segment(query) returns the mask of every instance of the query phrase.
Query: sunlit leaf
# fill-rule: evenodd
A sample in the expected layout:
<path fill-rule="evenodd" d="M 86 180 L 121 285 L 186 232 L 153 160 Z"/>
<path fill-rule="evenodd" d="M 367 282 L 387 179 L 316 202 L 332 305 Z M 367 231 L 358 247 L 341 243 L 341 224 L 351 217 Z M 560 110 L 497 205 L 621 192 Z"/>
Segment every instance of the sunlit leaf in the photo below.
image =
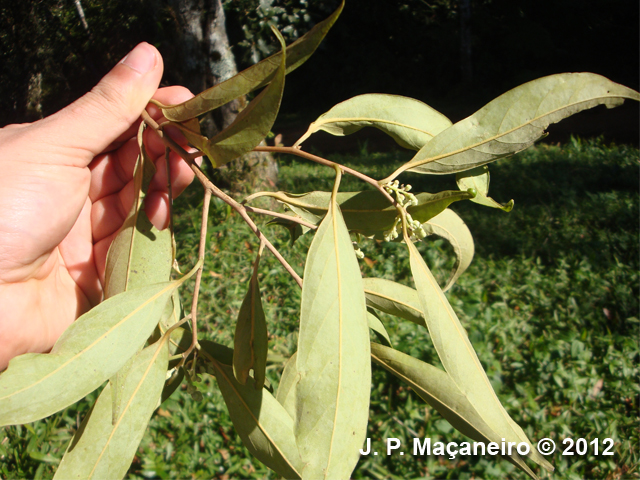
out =
<path fill-rule="evenodd" d="M 383 324 L 375 313 L 374 311 L 368 310 L 367 313 L 368 326 L 375 334 L 382 343 L 387 346 L 391 346 L 391 341 L 387 331 Z"/>
<path fill-rule="evenodd" d="M 293 146 L 298 146 L 314 133 L 323 130 L 333 135 L 342 136 L 354 133 L 365 127 L 375 127 L 391 136 L 400 146 L 418 151 L 436 135 L 450 126 L 451 122 L 448 118 L 422 102 L 411 98 L 396 95 L 380 94 L 364 94 L 352 98 L 338 104 L 322 115 L 310 125 L 306 133 Z"/>
<path fill-rule="evenodd" d="M 138 158 L 134 173 L 134 202 L 123 224 L 112 243 L 108 252 L 105 271 L 105 299 L 129 289 L 168 281 L 170 277 L 173 260 L 172 255 L 171 233 L 169 229 L 160 231 L 154 227 L 148 219 L 144 211 L 144 199 L 148 188 L 156 169 L 148 155 L 142 141 L 142 128 L 138 135 L 141 152 Z"/>
<path fill-rule="evenodd" d="M 222 363 L 230 359 L 229 355 L 234 355 L 230 349 L 221 348 L 212 342 L 202 344 L 203 350 L 211 355 L 210 363 L 237 432 L 247 448 L 253 455 L 270 468 L 285 478 L 299 478 L 302 464 L 293 432 L 293 420 L 281 404 L 264 388 L 258 388 L 250 376 L 244 386 L 235 379 L 232 366 Z"/>
<path fill-rule="evenodd" d="M 338 203 L 348 230 L 368 236 L 376 235 L 381 238 L 384 231 L 392 228 L 397 214 L 396 208 L 390 204 L 386 197 L 376 190 L 358 192 L 340 192 L 337 196 Z M 291 194 L 284 192 L 259 192 L 248 197 L 244 202 L 248 202 L 260 197 L 271 197 L 286 205 L 297 215 L 309 222 L 317 225 L 328 212 L 331 196 L 331 192 L 316 191 L 302 194 Z M 418 204 L 407 208 L 408 213 L 416 220 L 423 223 L 434 217 L 454 202 L 473 198 L 475 192 L 449 191 L 444 191 L 436 194 L 424 193 L 415 194 Z"/>
<path fill-rule="evenodd" d="M 115 422 L 112 422 L 110 383 L 105 387 L 91 411 L 72 440 L 62 460 L 54 478 L 63 479 L 75 478 L 88 479 L 117 479 L 124 478 L 130 466 L 151 416 L 156 407 L 165 381 L 168 357 L 168 341 L 162 340 L 146 348 L 136 355 L 124 382 L 120 412 Z"/>
<path fill-rule="evenodd" d="M 262 142 L 273 126 L 278 113 L 283 93 L 285 74 L 285 59 L 284 54 L 281 58 L 281 64 L 270 84 L 251 101 L 248 106 L 239 113 L 231 124 L 215 136 L 209 139 L 204 145 L 195 144 L 193 145 L 202 150 L 217 168 L 231 161 L 252 150 Z M 284 40 L 279 32 L 274 29 L 281 44 L 284 49 Z M 193 135 L 182 129 L 188 140 L 192 140 Z"/>
<path fill-rule="evenodd" d="M 0 425 L 21 424 L 31 422 L 46 417 L 74 403 L 88 394 L 117 372 L 125 363 L 146 341 L 157 324 L 173 291 L 188 277 L 179 280 L 131 290 L 106 300 L 79 318 L 63 333 L 49 354 L 26 354 L 14 358 L 5 372 L 0 375 Z"/>
<path fill-rule="evenodd" d="M 214 86 L 182 104 L 162 108 L 163 114 L 169 121 L 182 122 L 218 108 L 232 100 L 264 86 L 273 80 L 282 61 L 282 52 L 279 52 L 246 69 L 230 79 Z M 301 65 L 311 56 L 337 19 L 343 9 L 344 3 L 343 1 L 333 14 L 325 20 L 317 24 L 308 32 L 286 48 L 286 74 L 290 73 Z"/>
<path fill-rule="evenodd" d="M 295 419 L 296 413 L 296 396 L 295 389 L 300 377 L 297 370 L 297 353 L 294 353 L 285 365 L 276 394 L 276 398 L 289 414 L 293 420 Z"/>
<path fill-rule="evenodd" d="M 493 208 L 497 208 L 509 212 L 513 209 L 514 203 L 513 198 L 504 206 L 488 196 L 490 177 L 488 166 L 484 165 L 467 171 L 456 173 L 456 180 L 458 185 L 461 190 L 467 190 L 470 188 L 474 188 L 478 194 L 470 201 Z"/>
<path fill-rule="evenodd" d="M 364 278 L 363 281 L 364 290 L 367 306 L 383 312 L 392 315 L 405 319 L 422 326 L 426 327 L 425 321 L 417 291 L 412 288 L 384 279 L 376 278 Z"/>
<path fill-rule="evenodd" d="M 532 444 L 521 431 L 514 429 L 513 422 L 497 397 L 466 333 L 458 318 L 416 247 L 409 241 L 407 245 L 409 250 L 411 269 L 426 322 L 436 350 L 445 369 L 455 384 L 480 414 L 483 420 L 507 442 L 526 442 Z M 530 459 L 552 472 L 553 467 L 531 446 Z"/>
<path fill-rule="evenodd" d="M 604 104 L 609 108 L 620 105 L 626 99 L 640 100 L 640 93 L 592 73 L 564 73 L 541 78 L 515 88 L 497 98 L 469 117 L 444 130 L 418 152 L 411 161 L 404 165 L 386 180 L 390 181 L 403 171 L 409 170 L 420 173 L 442 174 L 459 172 L 483 165 L 525 149 L 544 136 L 546 127 L 580 111 Z"/>
<path fill-rule="evenodd" d="M 264 387 L 268 347 L 268 336 L 265 315 L 263 310 L 258 279 L 258 269 L 260 257 L 260 252 L 255 260 L 254 267 L 247 293 L 240 308 L 234 336 L 234 347 L 233 370 L 236 379 L 242 384 L 246 384 L 251 369 L 254 373 L 255 385 L 258 390 Z"/>
<path fill-rule="evenodd" d="M 334 198 L 312 241 L 305 266 L 301 305 L 301 315 L 296 366 L 300 376 L 295 393 L 298 413 L 295 418 L 294 431 L 302 459 L 305 464 L 302 474 L 306 478 L 349 478 L 359 458 L 359 450 L 365 441 L 369 407 L 370 377 L 370 351 L 365 302 L 360 271 L 349 234 L 335 199 L 335 187 Z"/>
<path fill-rule="evenodd" d="M 435 367 L 396 350 L 372 342 L 371 347 L 372 359 L 381 366 L 407 384 L 424 400 L 434 408 L 456 429 L 474 440 L 486 443 L 493 442 L 500 444 L 504 439 L 489 426 L 447 373 Z M 538 478 L 525 463 L 522 457 L 513 449 L 513 455 L 507 456 L 510 461 L 521 468 L 534 479 Z"/>
<path fill-rule="evenodd" d="M 461 274 L 465 272 L 473 258 L 475 249 L 472 235 L 465 223 L 455 212 L 449 209 L 445 210 L 431 219 L 423 225 L 423 229 L 427 235 L 436 235 L 445 239 L 452 245 L 456 258 L 456 262 L 454 266 L 454 271 L 443 290 L 446 291 L 453 286 Z"/>

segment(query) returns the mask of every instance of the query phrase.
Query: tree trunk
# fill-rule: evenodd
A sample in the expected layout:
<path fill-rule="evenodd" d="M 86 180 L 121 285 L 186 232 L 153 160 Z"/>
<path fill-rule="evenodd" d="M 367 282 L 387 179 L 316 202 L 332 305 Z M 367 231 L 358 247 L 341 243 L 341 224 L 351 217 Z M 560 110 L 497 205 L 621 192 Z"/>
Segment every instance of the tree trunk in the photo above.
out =
<path fill-rule="evenodd" d="M 225 23 L 225 16 L 221 0 L 173 0 L 173 7 L 180 25 L 181 36 L 176 58 L 179 69 L 179 81 L 196 94 L 232 77 L 238 73 L 234 56 L 230 48 Z M 218 181 L 222 181 L 234 190 L 240 190 L 260 188 L 274 188 L 277 181 L 277 165 L 271 155 L 251 152 L 220 169 Z M 237 115 L 247 104 L 246 97 L 240 97 L 221 107 L 205 117 L 201 126 L 204 134 L 209 137 L 214 136 L 233 122 Z"/>

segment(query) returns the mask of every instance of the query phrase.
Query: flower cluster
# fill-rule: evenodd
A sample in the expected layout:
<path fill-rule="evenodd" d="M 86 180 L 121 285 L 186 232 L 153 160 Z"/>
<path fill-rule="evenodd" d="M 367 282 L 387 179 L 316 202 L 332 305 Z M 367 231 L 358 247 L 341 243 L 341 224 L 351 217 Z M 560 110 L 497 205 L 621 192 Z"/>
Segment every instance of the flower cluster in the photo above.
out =
<path fill-rule="evenodd" d="M 407 208 L 413 205 L 418 205 L 418 199 L 410 191 L 412 185 L 402 185 L 396 180 L 382 187 L 390 194 L 394 195 L 398 203 L 405 211 L 407 222 L 407 227 L 411 234 L 410 240 L 415 241 L 423 238 L 427 235 L 420 222 L 416 220 L 408 213 Z M 397 215 L 395 219 L 393 227 L 391 229 L 384 232 L 384 241 L 391 241 L 399 237 L 398 227 L 401 222 L 401 215 Z"/>

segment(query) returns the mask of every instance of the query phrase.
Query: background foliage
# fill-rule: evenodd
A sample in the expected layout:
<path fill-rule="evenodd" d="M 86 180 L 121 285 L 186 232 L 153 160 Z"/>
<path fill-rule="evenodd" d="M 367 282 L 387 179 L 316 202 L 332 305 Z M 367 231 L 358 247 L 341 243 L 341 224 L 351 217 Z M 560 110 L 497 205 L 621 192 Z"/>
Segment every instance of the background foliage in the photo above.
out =
<path fill-rule="evenodd" d="M 473 74 L 471 82 L 464 82 L 460 66 L 460 0 L 377 0 L 349 0 L 340 19 L 311 62 L 288 79 L 281 118 L 293 115 L 304 123 L 314 119 L 332 105 L 361 93 L 395 93 L 419 99 L 447 113 L 454 122 L 469 114 L 497 95 L 519 84 L 552 73 L 587 70 L 632 87 L 639 85 L 640 57 L 638 34 L 639 3 L 632 0 L 616 0 L 609 2 L 570 0 L 470 0 L 471 12 L 470 24 Z M 90 89 L 113 64 L 121 59 L 136 43 L 145 40 L 158 46 L 166 61 L 165 84 L 179 81 L 172 69 L 179 39 L 177 18 L 171 0 L 138 0 L 130 3 L 122 0 L 82 0 L 90 34 L 83 29 L 74 2 L 58 0 L 19 2 L 0 0 L 0 119 L 0 124 L 29 121 L 57 110 Z M 229 38 L 240 67 L 245 67 L 277 47 L 267 24 L 274 21 L 289 42 L 334 10 L 339 0 L 225 0 Z M 607 117 L 595 129 L 621 141 L 638 142 L 638 105 L 632 105 L 626 114 Z M 28 109 L 30 84 L 32 101 L 37 92 L 37 75 L 41 73 L 42 111 Z M 608 127 L 613 118 L 615 133 Z"/>
<path fill-rule="evenodd" d="M 638 149 L 575 139 L 563 147 L 541 145 L 510 159 L 498 161 L 492 169 L 492 196 L 502 202 L 515 198 L 516 206 L 510 214 L 466 202 L 453 205 L 474 234 L 477 251 L 473 264 L 448 295 L 466 329 L 503 404 L 534 440 L 542 438 L 614 438 L 615 457 L 551 457 L 557 471 L 552 478 L 636 478 L 638 459 L 639 386 L 638 309 L 640 259 L 637 250 L 639 226 Z M 274 474 L 250 456 L 235 433 L 221 397 L 207 376 L 204 402 L 198 403 L 181 390 L 154 417 L 130 472 L 130 478 L 275 478 Z M 257 246 L 249 229 L 219 201 L 211 205 L 218 217 L 230 221 L 233 228 L 211 221 L 202 295 L 202 325 L 208 337 L 232 346 L 231 329 L 241 304 Z M 0 476 L 4 478 L 51 478 L 56 464 L 91 401 L 84 401 L 44 421 L 0 430 Z M 441 417 L 393 377 L 377 367 L 373 369 L 373 387 L 368 436 L 376 440 L 396 436 L 407 446 L 414 436 L 430 436 L 433 441 L 465 441 Z M 488 457 L 426 458 L 383 456 L 362 458 L 354 474 L 358 478 L 526 478 L 508 463 Z M 268 379 L 277 386 L 283 359 L 296 348 L 299 291 L 268 254 L 260 264 L 260 280 L 271 339 Z M 400 245 L 364 243 L 363 275 L 378 276 L 407 284 L 410 273 L 406 249 Z M 299 192 L 331 187 L 333 180 L 332 170 L 281 157 L 282 187 Z M 201 195 L 197 188 L 178 199 L 178 252 L 194 252 L 180 262 L 195 262 Z M 391 337 L 399 339 L 394 347 L 428 362 L 439 362 L 425 328 L 382 316 Z M 373 154 L 363 145 L 358 154 L 337 156 L 332 159 L 379 177 L 409 158 L 400 152 Z M 419 248 L 441 282 L 445 280 L 454 260 L 447 243 L 429 238 Z M 305 237 L 288 249 L 288 234 L 266 227 L 292 265 L 300 274 L 310 239 Z M 429 191 L 455 187 L 452 178 L 414 175 L 410 182 Z M 345 189 L 356 188 L 355 180 L 345 176 Z"/>

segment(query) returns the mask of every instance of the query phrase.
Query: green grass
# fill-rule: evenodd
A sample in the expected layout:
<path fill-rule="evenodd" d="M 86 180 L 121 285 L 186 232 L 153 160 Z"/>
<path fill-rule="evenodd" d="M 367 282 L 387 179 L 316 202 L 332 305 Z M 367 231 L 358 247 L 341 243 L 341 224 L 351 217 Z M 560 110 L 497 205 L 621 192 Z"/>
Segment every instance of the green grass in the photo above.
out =
<path fill-rule="evenodd" d="M 501 203 L 515 198 L 515 209 L 509 214 L 464 201 L 453 206 L 470 227 L 476 242 L 476 258 L 448 296 L 459 316 L 502 403 L 534 442 L 548 436 L 559 444 L 563 438 L 615 439 L 614 456 L 562 456 L 557 452 L 549 458 L 557 469 L 552 478 L 638 478 L 639 365 L 639 234 L 638 149 L 622 146 L 605 146 L 602 142 L 574 140 L 563 147 L 543 145 L 490 166 L 493 177 L 491 195 Z M 203 402 L 194 402 L 184 389 L 179 389 L 154 417 L 131 467 L 130 478 L 278 478 L 247 453 L 234 431 L 215 381 L 205 376 L 206 389 Z M 213 202 L 204 279 L 201 296 L 200 326 L 203 336 L 231 346 L 235 320 L 246 289 L 257 244 L 253 235 L 225 205 Z M 381 451 L 385 437 L 399 438 L 407 451 L 415 435 L 438 441 L 466 441 L 445 420 L 390 374 L 374 366 L 369 432 L 374 447 Z M 50 478 L 72 435 L 91 403 L 85 400 L 46 420 L 23 426 L 0 429 L 0 478 Z M 362 457 L 353 478 L 527 478 L 499 457 L 415 457 L 408 455 Z M 271 358 L 268 379 L 277 386 L 283 360 L 296 349 L 300 291 L 268 254 L 259 267 L 264 306 L 269 323 Z M 362 243 L 368 262 L 361 262 L 363 275 L 382 277 L 411 285 L 407 252 L 401 244 Z M 186 267 L 196 259 L 201 187 L 195 186 L 177 201 L 179 262 Z M 289 158 L 280 158 L 280 189 L 297 192 L 332 188 L 334 170 Z M 425 361 L 440 365 L 428 333 L 414 324 L 381 315 L 396 348 Z M 380 179 L 411 155 L 404 152 L 373 154 L 364 147 L 358 154 L 330 158 Z M 452 251 L 444 241 L 429 237 L 419 248 L 440 281 L 444 281 L 453 265 Z M 287 234 L 277 227 L 265 226 L 264 230 L 301 275 L 310 238 L 306 235 L 290 247 Z M 457 188 L 452 177 L 408 175 L 402 180 L 412 184 L 416 192 Z M 342 191 L 364 188 L 354 178 L 344 177 Z"/>

